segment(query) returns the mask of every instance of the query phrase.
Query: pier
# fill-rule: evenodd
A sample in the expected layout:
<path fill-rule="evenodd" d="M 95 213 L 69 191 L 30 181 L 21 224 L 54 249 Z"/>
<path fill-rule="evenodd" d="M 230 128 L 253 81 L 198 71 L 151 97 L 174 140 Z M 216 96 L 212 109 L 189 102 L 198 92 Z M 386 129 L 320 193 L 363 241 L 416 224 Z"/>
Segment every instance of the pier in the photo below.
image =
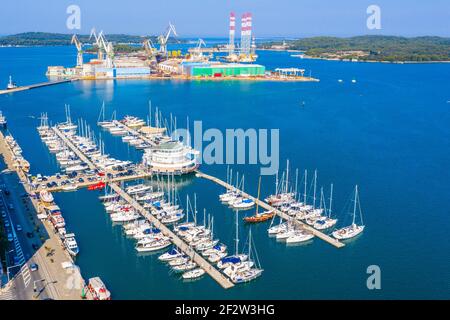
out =
<path fill-rule="evenodd" d="M 44 87 L 49 86 L 66 83 L 79 80 L 78 78 L 74 78 L 72 79 L 66 79 L 54 81 L 44 82 L 30 85 L 26 86 L 20 86 L 12 89 L 4 90 L 0 90 L 0 95 L 3 94 L 13 93 L 28 90 Z"/>
<path fill-rule="evenodd" d="M 225 289 L 229 289 L 235 285 L 225 275 L 220 272 L 209 262 L 205 259 L 159 220 L 155 217 L 122 189 L 116 182 L 109 181 L 110 188 L 120 195 L 120 197 L 130 204 L 138 213 L 149 221 L 165 235 L 169 237 L 172 242 L 176 246 L 187 255 L 200 267 Z M 92 169 L 96 168 L 95 164 L 90 161 L 58 128 L 53 127 L 54 132 L 61 138 L 68 147 L 79 156 L 82 161 L 83 161 Z M 127 178 L 131 180 L 131 176 Z M 91 183 L 94 184 L 99 181 Z"/>
<path fill-rule="evenodd" d="M 301 225 L 303 229 L 309 231 L 317 237 L 330 244 L 338 248 L 345 246 L 345 244 L 329 236 L 318 230 L 317 230 L 303 222 L 296 220 L 297 223 Z M 252 200 L 256 203 L 261 207 L 267 210 L 274 211 L 277 215 L 283 219 L 288 220 L 292 218 L 290 216 L 275 208 L 263 201 L 254 197 L 249 194 L 242 191 L 237 191 L 244 196 Z M 216 177 L 197 171 L 196 176 L 202 178 L 212 181 L 224 187 L 228 190 L 235 190 L 235 187 Z"/>
<path fill-rule="evenodd" d="M 175 245 L 187 255 L 213 278 L 217 282 L 225 289 L 229 289 L 235 285 L 224 275 L 220 272 L 209 262 L 205 259 L 174 233 L 170 229 L 151 214 L 114 182 L 108 185 L 118 194 L 131 205 L 144 217 L 153 224 L 156 228 L 160 229 L 164 236 L 168 236 L 173 243 Z"/>

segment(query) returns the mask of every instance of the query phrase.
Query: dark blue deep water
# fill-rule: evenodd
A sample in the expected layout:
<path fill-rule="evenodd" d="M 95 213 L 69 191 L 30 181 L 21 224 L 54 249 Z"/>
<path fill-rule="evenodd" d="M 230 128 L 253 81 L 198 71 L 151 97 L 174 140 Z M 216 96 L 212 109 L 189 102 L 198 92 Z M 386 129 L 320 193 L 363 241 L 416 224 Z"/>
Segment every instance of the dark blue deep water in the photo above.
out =
<path fill-rule="evenodd" d="M 52 174 L 59 169 L 36 133 L 39 113 L 46 111 L 53 122 L 64 120 L 64 104 L 71 104 L 72 119 L 85 118 L 94 128 L 102 101 L 107 104 L 107 114 L 117 109 L 118 117 L 131 114 L 146 118 L 149 100 L 167 116 L 171 113 L 177 116 L 179 126 L 185 125 L 186 119 L 203 121 L 203 128 L 280 128 L 280 159 L 283 169 L 288 158 L 293 168 L 318 170 L 320 185 L 335 187 L 334 209 L 342 225 L 350 220 L 344 209 L 355 184 L 359 184 L 362 208 L 366 227 L 364 234 L 341 249 L 336 249 L 318 239 L 307 245 L 292 248 L 267 237 L 266 225 L 253 226 L 253 232 L 259 257 L 265 272 L 257 281 L 225 291 L 208 277 L 192 283 L 185 283 L 169 273 L 167 267 L 157 261 L 157 255 L 138 256 L 133 248 L 134 243 L 123 236 L 120 227 L 112 225 L 97 198 L 99 194 L 85 190 L 55 195 L 71 231 L 76 233 L 81 251 L 77 261 L 85 278 L 98 275 L 106 282 L 115 299 L 134 299 L 252 298 L 261 299 L 356 298 L 368 299 L 417 298 L 450 298 L 450 243 L 448 233 L 450 225 L 450 80 L 450 64 L 403 64 L 355 63 L 307 60 L 290 57 L 290 53 L 260 52 L 259 62 L 269 69 L 294 66 L 304 68 L 322 81 L 315 83 L 142 81 L 136 80 L 77 82 L 0 96 L 0 108 L 7 117 L 9 129 L 18 140 L 32 166 L 32 173 Z M 0 87 L 6 86 L 10 73 L 20 85 L 44 81 L 47 65 L 74 65 L 76 54 L 73 47 L 38 47 L 34 48 L 0 48 Z M 223 190 L 212 182 L 185 177 L 179 191 L 183 202 L 187 194 L 197 194 L 199 211 L 205 209 L 214 216 L 216 233 L 221 240 L 232 247 L 234 235 L 234 213 L 220 204 L 217 197 Z M 106 151 L 119 158 L 139 160 L 140 154 L 104 132 Z M 256 194 L 259 167 L 254 165 L 232 167 L 245 173 L 246 189 Z M 376 264 L 381 268 L 381 290 L 367 290 L 367 266 Z M 226 165 L 203 165 L 202 170 L 226 179 Z M 274 191 L 274 177 L 264 177 L 262 181 L 262 197 Z M 240 224 L 241 244 L 245 243 L 248 227 Z"/>

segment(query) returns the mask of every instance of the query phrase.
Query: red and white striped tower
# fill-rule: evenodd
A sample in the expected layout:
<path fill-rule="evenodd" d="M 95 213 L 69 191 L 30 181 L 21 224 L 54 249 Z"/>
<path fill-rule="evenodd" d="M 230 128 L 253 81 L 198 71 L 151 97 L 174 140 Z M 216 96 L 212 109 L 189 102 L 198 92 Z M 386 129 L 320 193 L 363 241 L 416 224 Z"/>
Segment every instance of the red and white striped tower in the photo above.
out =
<path fill-rule="evenodd" d="M 251 41 L 252 27 L 252 18 L 251 13 L 244 13 L 242 17 L 241 24 L 241 54 L 248 55 L 250 54 Z"/>
<path fill-rule="evenodd" d="M 235 45 L 235 28 L 236 22 L 235 13 L 233 12 L 230 13 L 229 30 L 229 52 L 230 56 L 234 51 Z"/>

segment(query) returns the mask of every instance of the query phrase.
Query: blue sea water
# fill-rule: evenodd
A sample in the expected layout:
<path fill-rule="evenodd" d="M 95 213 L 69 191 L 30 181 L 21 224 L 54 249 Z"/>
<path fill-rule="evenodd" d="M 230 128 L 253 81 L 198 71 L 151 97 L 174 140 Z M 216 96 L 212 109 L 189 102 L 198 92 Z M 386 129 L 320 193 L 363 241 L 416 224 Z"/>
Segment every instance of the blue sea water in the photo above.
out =
<path fill-rule="evenodd" d="M 118 117 L 130 114 L 146 118 L 149 99 L 168 116 L 170 112 L 177 117 L 179 126 L 185 125 L 186 119 L 203 121 L 203 128 L 280 128 L 280 162 L 283 170 L 286 159 L 290 160 L 291 168 L 308 169 L 310 176 L 314 169 L 318 169 L 319 183 L 328 192 L 329 183 L 334 183 L 334 211 L 341 225 L 348 224 L 350 217 L 344 210 L 355 184 L 359 184 L 361 203 L 366 229 L 362 235 L 341 249 L 337 249 L 316 238 L 308 245 L 289 247 L 268 237 L 265 223 L 251 227 L 260 261 L 265 270 L 262 277 L 251 283 L 225 291 L 207 276 L 196 282 L 184 283 L 165 266 L 157 261 L 157 255 L 137 256 L 131 239 L 125 239 L 119 226 L 113 226 L 97 199 L 98 193 L 85 190 L 55 195 L 71 230 L 76 233 L 81 251 L 77 261 L 85 278 L 98 275 L 104 280 L 116 299 L 161 299 L 230 298 L 283 299 L 338 298 L 384 299 L 403 298 L 450 298 L 450 243 L 448 235 L 450 224 L 449 184 L 450 176 L 450 64 L 406 64 L 354 63 L 293 58 L 289 53 L 261 51 L 258 62 L 270 69 L 278 67 L 300 67 L 321 80 L 316 83 L 157 81 L 130 80 L 77 82 L 0 96 L 0 108 L 7 117 L 9 130 L 17 138 L 32 166 L 32 173 L 52 174 L 58 170 L 57 164 L 39 138 L 36 131 L 39 114 L 45 110 L 53 122 L 64 121 L 64 104 L 71 104 L 72 119 L 85 118 L 94 127 L 102 101 L 106 103 L 108 114 L 117 109 Z M 37 47 L 33 48 L 0 48 L 0 86 L 5 87 L 10 73 L 19 85 L 45 81 L 45 72 L 48 65 L 72 66 L 77 55 L 73 47 Z M 180 182 L 180 199 L 184 202 L 186 195 L 197 194 L 199 212 L 204 208 L 214 216 L 216 236 L 233 248 L 234 230 L 234 212 L 219 203 L 218 196 L 223 190 L 211 182 L 191 177 Z M 116 157 L 138 161 L 141 154 L 107 133 L 102 133 L 107 151 Z M 237 165 L 232 168 L 245 173 L 245 189 L 256 195 L 259 166 Z M 378 265 L 381 269 L 381 290 L 368 290 L 366 284 L 368 265 Z M 226 179 L 226 165 L 204 165 L 201 170 Z M 274 191 L 274 177 L 263 177 L 261 193 L 264 197 Z M 241 223 L 239 228 L 243 247 L 248 233 L 248 227 Z"/>

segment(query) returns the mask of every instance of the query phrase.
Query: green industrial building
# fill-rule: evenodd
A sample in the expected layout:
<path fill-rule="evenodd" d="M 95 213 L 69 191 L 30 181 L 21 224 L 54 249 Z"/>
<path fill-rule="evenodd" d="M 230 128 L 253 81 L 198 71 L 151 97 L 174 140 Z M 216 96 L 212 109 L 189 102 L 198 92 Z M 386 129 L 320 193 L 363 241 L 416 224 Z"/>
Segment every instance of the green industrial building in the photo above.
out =
<path fill-rule="evenodd" d="M 265 73 L 265 67 L 261 65 L 251 64 L 216 64 L 214 65 L 208 65 L 192 66 L 190 71 L 190 75 L 194 77 L 222 77 L 245 76 L 263 76 Z"/>

